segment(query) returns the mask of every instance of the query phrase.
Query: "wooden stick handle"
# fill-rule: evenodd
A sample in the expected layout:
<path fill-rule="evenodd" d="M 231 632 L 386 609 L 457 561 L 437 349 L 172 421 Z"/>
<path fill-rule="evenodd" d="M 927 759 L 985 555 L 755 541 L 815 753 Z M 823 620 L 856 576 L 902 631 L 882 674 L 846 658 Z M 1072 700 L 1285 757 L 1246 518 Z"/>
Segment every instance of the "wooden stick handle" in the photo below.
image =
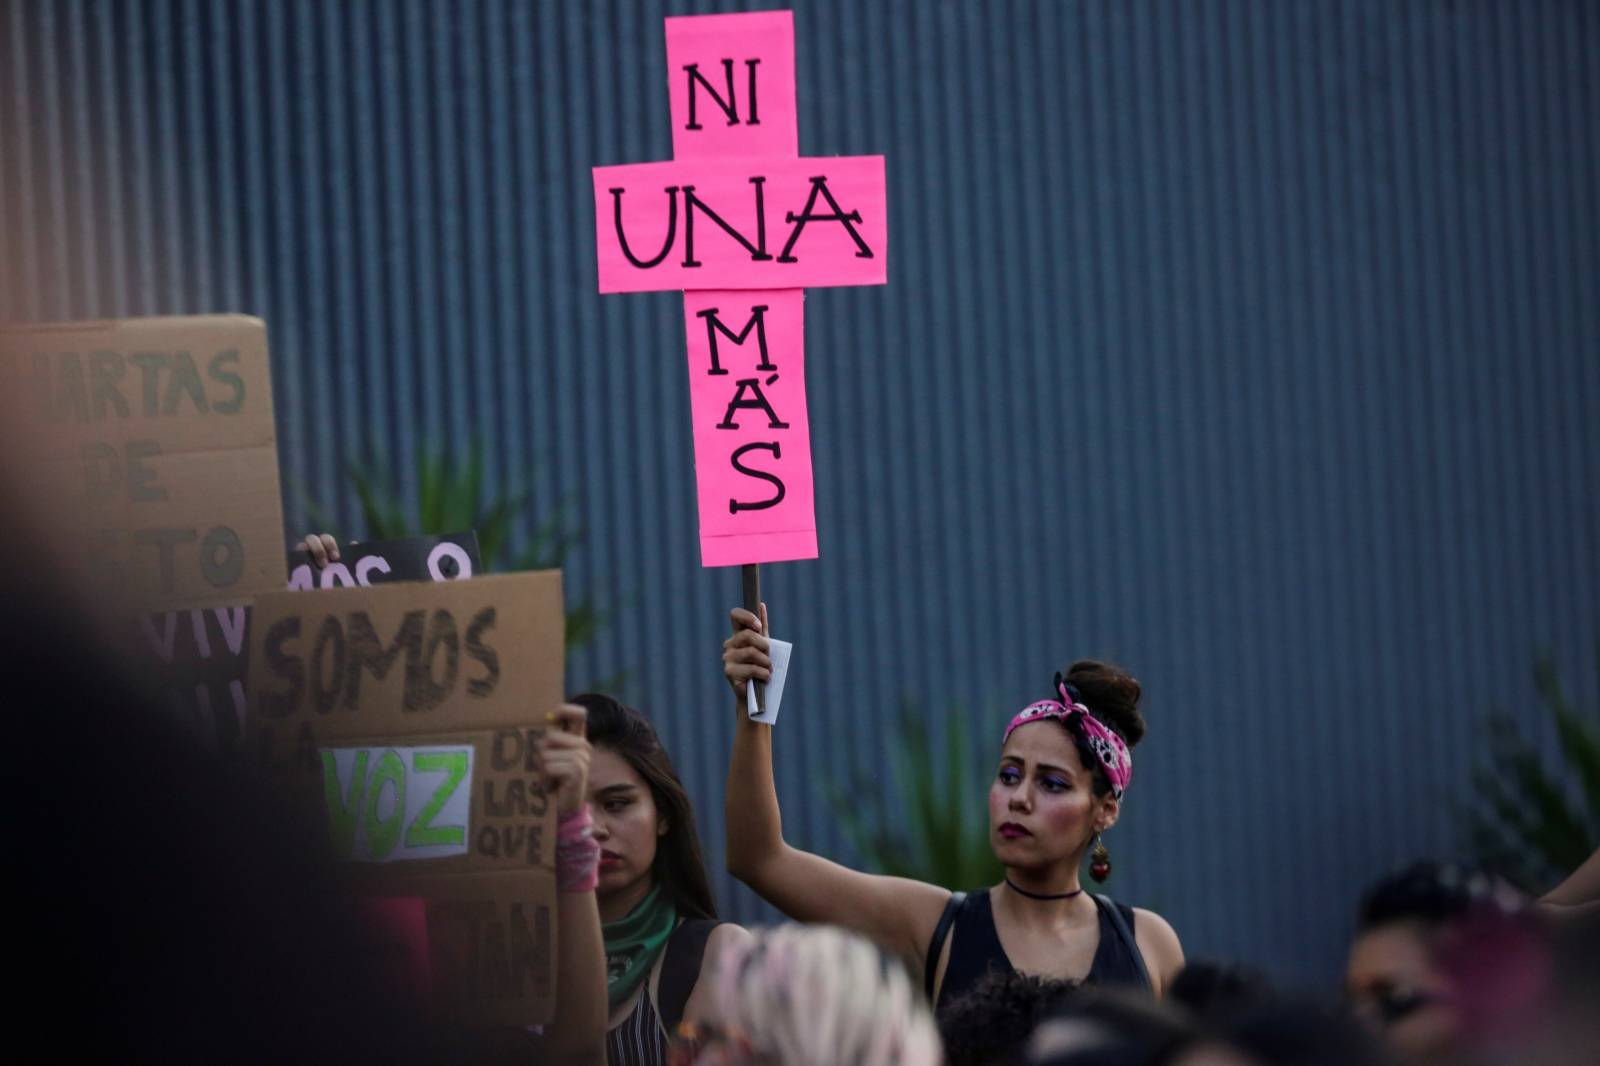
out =
<path fill-rule="evenodd" d="M 742 590 L 743 606 L 759 620 L 761 616 L 761 600 L 759 563 L 742 564 Z M 765 684 L 758 681 L 755 684 L 756 706 L 748 709 L 753 712 L 759 712 L 765 701 Z M 763 634 L 770 638 L 770 634 Z"/>

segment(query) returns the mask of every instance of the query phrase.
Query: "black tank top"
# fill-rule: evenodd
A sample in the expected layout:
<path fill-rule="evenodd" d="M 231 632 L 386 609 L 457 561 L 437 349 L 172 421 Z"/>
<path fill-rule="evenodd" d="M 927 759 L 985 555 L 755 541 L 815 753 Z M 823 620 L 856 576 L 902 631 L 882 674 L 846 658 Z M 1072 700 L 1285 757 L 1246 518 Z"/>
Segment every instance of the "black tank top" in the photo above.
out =
<path fill-rule="evenodd" d="M 989 889 L 981 889 L 968 894 L 957 906 L 954 923 L 950 931 L 950 952 L 943 982 L 939 990 L 938 1004 L 950 1002 L 973 985 L 992 968 L 1014 969 L 1001 943 L 995 926 Z M 1135 956 L 1139 949 L 1132 941 L 1134 921 L 1133 908 L 1119 902 L 1109 901 L 1121 915 L 1128 929 L 1128 940 L 1124 940 L 1113 923 L 1106 906 L 1096 900 L 1099 939 L 1085 983 L 1147 987 L 1147 981 Z M 936 961 L 942 944 L 931 943 L 930 958 Z"/>

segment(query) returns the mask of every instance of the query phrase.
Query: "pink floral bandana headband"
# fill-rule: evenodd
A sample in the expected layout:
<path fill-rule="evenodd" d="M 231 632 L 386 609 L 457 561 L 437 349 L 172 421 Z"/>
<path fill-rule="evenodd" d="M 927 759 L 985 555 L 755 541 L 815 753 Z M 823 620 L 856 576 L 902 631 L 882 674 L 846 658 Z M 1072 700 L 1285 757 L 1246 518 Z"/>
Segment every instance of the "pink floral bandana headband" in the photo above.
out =
<path fill-rule="evenodd" d="M 1053 717 L 1070 726 L 1075 717 L 1089 745 L 1106 773 L 1113 796 L 1120 800 L 1131 778 L 1131 756 L 1127 745 L 1121 737 L 1095 717 L 1082 702 L 1075 689 L 1058 679 L 1057 687 L 1062 700 L 1044 700 L 1028 705 L 1013 718 L 1005 730 L 1003 742 L 1021 725 Z"/>

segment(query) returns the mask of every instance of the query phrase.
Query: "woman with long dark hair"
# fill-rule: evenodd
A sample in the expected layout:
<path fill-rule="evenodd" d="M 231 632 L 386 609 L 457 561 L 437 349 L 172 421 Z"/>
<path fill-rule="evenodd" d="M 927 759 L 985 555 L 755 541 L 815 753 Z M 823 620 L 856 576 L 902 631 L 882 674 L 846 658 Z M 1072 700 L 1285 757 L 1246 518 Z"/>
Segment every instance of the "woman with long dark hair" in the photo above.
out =
<path fill-rule="evenodd" d="M 770 677 L 765 609 L 761 618 L 734 608 L 732 637 L 723 645 L 724 672 L 735 693 L 738 714 L 726 794 L 727 856 L 729 870 L 792 919 L 851 927 L 918 966 L 932 1002 L 947 1003 L 996 966 L 1056 979 L 1144 986 L 1159 994 L 1183 965 L 1178 937 L 1162 917 L 1082 890 L 1078 869 L 1092 850 L 1091 873 L 1101 879 L 1109 872 L 1109 853 L 1101 837 L 1116 823 L 1131 774 L 1130 748 L 1144 736 L 1139 682 L 1117 667 L 1090 661 L 1074 663 L 1053 685 L 1049 696 L 1022 709 L 1008 724 L 989 796 L 990 842 L 1006 873 L 1001 884 L 963 894 L 911 879 L 864 874 L 791 846 L 784 840 L 772 766 L 773 728 L 749 720 L 744 702 L 747 682 Z"/>
<path fill-rule="evenodd" d="M 597 895 L 605 943 L 610 1014 L 606 1043 L 609 1066 L 656 1066 L 665 1062 L 670 1036 L 681 1022 L 715 1023 L 711 981 L 702 979 L 719 953 L 750 935 L 736 924 L 719 922 L 688 796 L 650 720 L 610 696 L 584 693 L 572 700 L 587 711 L 587 734 L 593 750 L 588 777 L 594 839 L 601 849 Z"/>

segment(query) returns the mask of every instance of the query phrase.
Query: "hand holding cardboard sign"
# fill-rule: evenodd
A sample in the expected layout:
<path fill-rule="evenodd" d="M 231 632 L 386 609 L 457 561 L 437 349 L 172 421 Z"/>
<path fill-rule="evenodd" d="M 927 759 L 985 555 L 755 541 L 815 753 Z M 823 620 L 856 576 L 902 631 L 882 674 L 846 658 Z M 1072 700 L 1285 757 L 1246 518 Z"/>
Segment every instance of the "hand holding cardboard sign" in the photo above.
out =
<path fill-rule="evenodd" d="M 307 535 L 300 547 L 307 553 L 318 570 L 325 568 L 329 563 L 339 561 L 340 556 L 337 540 L 329 533 L 315 533 Z"/>
<path fill-rule="evenodd" d="M 725 677 L 734 690 L 738 709 L 741 714 L 747 713 L 747 685 L 750 680 L 765 682 L 770 680 L 772 664 L 767 629 L 767 606 L 762 602 L 760 621 L 745 608 L 733 608 L 730 612 L 733 634 L 723 645 L 723 661 Z"/>
<path fill-rule="evenodd" d="M 564 817 L 577 811 L 586 801 L 591 748 L 586 738 L 586 713 L 584 708 L 564 703 L 548 715 L 549 726 L 538 743 L 536 751 L 546 793 L 555 795 L 558 815 Z"/>
<path fill-rule="evenodd" d="M 452 581 L 470 578 L 483 572 L 482 559 L 475 531 L 415 536 L 367 542 L 347 541 L 342 547 L 331 533 L 311 533 L 287 553 L 288 587 L 295 590 L 365 587 L 396 581 Z"/>

